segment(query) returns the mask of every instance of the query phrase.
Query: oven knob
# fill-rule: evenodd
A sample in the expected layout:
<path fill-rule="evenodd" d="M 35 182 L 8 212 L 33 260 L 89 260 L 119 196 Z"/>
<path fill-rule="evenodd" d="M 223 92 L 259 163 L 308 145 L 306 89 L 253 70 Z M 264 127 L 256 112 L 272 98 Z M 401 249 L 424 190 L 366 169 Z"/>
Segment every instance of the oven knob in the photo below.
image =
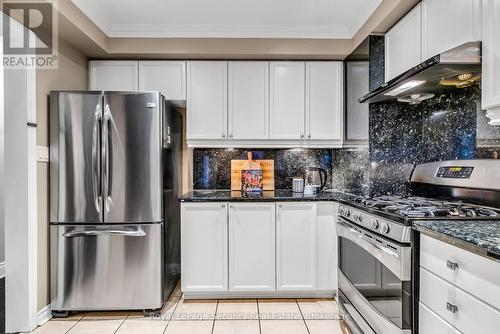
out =
<path fill-rule="evenodd" d="M 385 234 L 387 234 L 390 230 L 389 225 L 385 223 L 382 223 L 380 227 L 380 231 Z"/>
<path fill-rule="evenodd" d="M 359 214 L 358 217 L 358 221 L 361 223 L 362 222 L 364 218 L 363 219 L 363 214 Z"/>
<path fill-rule="evenodd" d="M 339 213 L 339 215 L 343 216 L 345 212 L 344 207 L 340 207 L 338 211 Z"/>
<path fill-rule="evenodd" d="M 360 215 L 356 212 L 353 214 L 353 217 L 354 221 L 359 221 L 360 219 L 359 220 Z"/>
<path fill-rule="evenodd" d="M 379 226 L 379 222 L 375 219 L 371 219 L 370 224 L 371 228 L 373 229 L 377 229 Z"/>
<path fill-rule="evenodd" d="M 345 214 L 346 217 L 350 217 L 351 213 L 350 209 L 346 209 Z"/>

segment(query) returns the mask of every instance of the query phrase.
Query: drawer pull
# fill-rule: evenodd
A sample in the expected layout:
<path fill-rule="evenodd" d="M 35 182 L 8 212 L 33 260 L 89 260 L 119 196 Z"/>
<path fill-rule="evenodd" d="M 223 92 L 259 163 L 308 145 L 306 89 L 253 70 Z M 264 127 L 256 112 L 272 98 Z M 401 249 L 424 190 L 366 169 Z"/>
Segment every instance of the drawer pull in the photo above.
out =
<path fill-rule="evenodd" d="M 458 307 L 457 306 L 452 304 L 448 302 L 447 302 L 446 306 L 447 310 L 454 314 L 458 311 Z"/>
<path fill-rule="evenodd" d="M 452 269 L 450 270 L 454 270 L 458 269 L 458 264 L 454 262 L 447 260 L 447 268 Z"/>

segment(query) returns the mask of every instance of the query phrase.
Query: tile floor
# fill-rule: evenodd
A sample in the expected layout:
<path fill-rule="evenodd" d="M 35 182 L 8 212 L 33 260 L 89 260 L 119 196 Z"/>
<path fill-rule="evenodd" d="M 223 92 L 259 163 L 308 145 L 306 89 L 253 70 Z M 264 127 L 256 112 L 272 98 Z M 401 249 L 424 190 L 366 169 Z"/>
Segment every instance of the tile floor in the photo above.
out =
<path fill-rule="evenodd" d="M 52 319 L 31 333 L 37 334 L 191 334 L 339 334 L 343 333 L 338 317 L 338 310 L 336 302 L 331 299 L 255 299 L 233 300 L 185 300 L 177 288 L 162 309 L 161 315 L 156 318 L 144 318 L 141 312 L 92 312 L 76 314 L 66 319 Z"/>

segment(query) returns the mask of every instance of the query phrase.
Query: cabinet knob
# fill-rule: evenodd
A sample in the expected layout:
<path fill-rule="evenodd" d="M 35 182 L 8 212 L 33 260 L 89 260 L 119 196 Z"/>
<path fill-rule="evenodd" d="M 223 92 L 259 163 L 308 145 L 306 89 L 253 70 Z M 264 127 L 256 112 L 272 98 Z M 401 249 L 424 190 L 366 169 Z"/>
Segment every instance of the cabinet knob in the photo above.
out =
<path fill-rule="evenodd" d="M 452 304 L 448 302 L 447 301 L 446 307 L 448 311 L 452 313 L 456 313 L 458 311 L 458 307 L 457 306 Z"/>
<path fill-rule="evenodd" d="M 300 138 L 303 139 L 305 137 L 304 134 L 301 134 Z"/>
<path fill-rule="evenodd" d="M 311 138 L 311 134 L 310 135 L 309 133 L 308 138 Z"/>
<path fill-rule="evenodd" d="M 458 269 L 458 264 L 454 262 L 447 260 L 446 263 L 447 264 L 447 268 L 452 269 L 450 270 L 454 270 Z"/>
<path fill-rule="evenodd" d="M 226 135 L 224 134 L 222 134 L 222 138 L 226 138 Z"/>
<path fill-rule="evenodd" d="M 230 133 L 229 138 L 233 138 L 233 135 L 231 134 Z"/>

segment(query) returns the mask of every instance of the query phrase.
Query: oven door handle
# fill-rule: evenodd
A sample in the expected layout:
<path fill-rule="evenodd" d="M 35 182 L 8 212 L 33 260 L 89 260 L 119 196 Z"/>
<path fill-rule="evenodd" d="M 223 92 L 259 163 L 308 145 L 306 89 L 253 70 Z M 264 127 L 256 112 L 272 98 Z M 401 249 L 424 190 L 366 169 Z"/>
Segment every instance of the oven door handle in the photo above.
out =
<path fill-rule="evenodd" d="M 352 227 L 350 222 L 341 217 L 338 217 L 337 222 L 337 236 L 349 240 L 368 252 L 384 265 L 388 269 L 399 279 L 402 281 L 407 281 L 411 280 L 411 247 L 400 246 L 395 244 L 393 246 L 394 250 L 382 244 L 378 244 L 375 240 L 370 240 L 365 234 Z"/>
<path fill-rule="evenodd" d="M 396 258 L 400 257 L 399 256 L 398 253 L 387 247 L 382 246 L 378 244 L 369 238 L 362 234 L 358 232 L 360 235 L 358 236 L 366 242 L 369 243 L 374 247 L 380 251 L 387 253 L 387 254 L 395 257 Z"/>

